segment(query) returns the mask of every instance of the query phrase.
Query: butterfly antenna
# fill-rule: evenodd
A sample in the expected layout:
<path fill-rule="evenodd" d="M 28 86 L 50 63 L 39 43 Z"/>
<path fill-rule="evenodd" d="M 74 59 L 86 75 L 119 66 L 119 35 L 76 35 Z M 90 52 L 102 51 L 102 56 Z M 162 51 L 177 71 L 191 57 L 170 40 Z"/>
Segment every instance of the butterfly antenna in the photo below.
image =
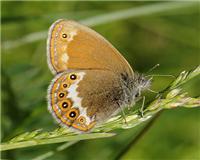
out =
<path fill-rule="evenodd" d="M 148 73 L 152 71 L 161 65 L 159 64 L 157 64 L 155 65 L 146 72 Z"/>
<path fill-rule="evenodd" d="M 158 94 L 160 93 L 158 92 L 148 88 L 147 90 L 153 93 Z"/>
<path fill-rule="evenodd" d="M 173 75 L 163 75 L 155 74 L 151 74 L 153 75 L 148 75 L 144 77 L 170 77 L 175 78 L 175 76 Z M 155 65 L 147 71 L 147 73 L 151 72 L 155 69 L 161 65 L 159 64 L 157 64 Z"/>
<path fill-rule="evenodd" d="M 144 77 L 168 77 L 177 78 L 173 75 L 164 75 L 155 74 L 151 75 L 148 75 Z"/>

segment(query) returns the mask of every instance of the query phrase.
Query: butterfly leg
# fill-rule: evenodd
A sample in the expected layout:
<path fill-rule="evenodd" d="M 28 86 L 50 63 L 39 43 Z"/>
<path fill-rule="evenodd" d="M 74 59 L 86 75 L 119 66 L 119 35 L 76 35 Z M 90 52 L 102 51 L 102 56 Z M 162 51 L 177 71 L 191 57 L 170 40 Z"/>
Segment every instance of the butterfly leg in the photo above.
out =
<path fill-rule="evenodd" d="M 128 105 L 127 107 L 129 112 L 131 109 L 131 105 Z"/>
<path fill-rule="evenodd" d="M 144 117 L 144 108 L 145 100 L 145 96 L 143 96 L 142 100 L 143 98 L 142 102 L 142 106 L 139 111 L 139 112 L 141 115 L 141 117 Z"/>
<path fill-rule="evenodd" d="M 122 118 L 123 118 L 126 125 L 128 125 L 126 118 L 125 112 L 124 111 L 121 105 L 119 104 L 118 104 L 120 108 L 122 114 Z"/>

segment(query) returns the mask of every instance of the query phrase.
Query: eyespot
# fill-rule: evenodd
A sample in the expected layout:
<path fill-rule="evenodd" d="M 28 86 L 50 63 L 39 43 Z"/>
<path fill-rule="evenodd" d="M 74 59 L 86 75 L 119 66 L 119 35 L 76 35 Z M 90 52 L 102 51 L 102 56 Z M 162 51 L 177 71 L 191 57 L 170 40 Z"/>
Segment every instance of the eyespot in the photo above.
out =
<path fill-rule="evenodd" d="M 71 74 L 70 77 L 71 80 L 76 80 L 77 78 L 77 76 L 75 74 Z"/>
<path fill-rule="evenodd" d="M 71 120 L 75 120 L 79 115 L 79 110 L 75 108 L 71 109 L 67 112 L 65 116 L 69 119 Z"/>
<path fill-rule="evenodd" d="M 69 38 L 69 35 L 66 33 L 64 32 L 60 34 L 60 38 L 63 42 L 67 42 Z"/>
<path fill-rule="evenodd" d="M 58 92 L 56 99 L 57 98 L 59 99 L 57 100 L 61 100 L 65 99 L 67 94 L 68 94 L 67 91 L 62 91 Z"/>
<path fill-rule="evenodd" d="M 71 111 L 69 114 L 70 117 L 72 118 L 76 117 L 76 112 L 75 111 Z"/>
<path fill-rule="evenodd" d="M 61 110 L 65 112 L 69 110 L 70 109 L 72 105 L 72 101 L 69 99 L 65 99 L 63 100 L 58 102 L 59 109 L 60 107 L 61 109 Z"/>
<path fill-rule="evenodd" d="M 80 76 L 76 73 L 70 73 L 68 76 L 68 83 L 72 84 L 72 83 L 76 82 L 74 81 L 77 80 L 79 77 Z"/>
<path fill-rule="evenodd" d="M 62 92 L 60 93 L 59 94 L 59 98 L 62 98 L 66 95 Z"/>
<path fill-rule="evenodd" d="M 81 116 L 78 120 L 80 124 L 84 124 L 86 121 L 85 117 Z"/>
<path fill-rule="evenodd" d="M 69 36 L 65 33 L 63 33 L 62 36 L 62 38 L 67 38 Z"/>
<path fill-rule="evenodd" d="M 64 92 L 68 91 L 65 89 L 69 88 L 70 84 L 70 82 L 68 81 L 63 81 L 65 82 L 61 83 L 61 85 L 60 89 L 66 91 Z"/>
<path fill-rule="evenodd" d="M 70 105 L 66 102 L 63 102 L 62 105 L 63 108 L 66 108 Z"/>

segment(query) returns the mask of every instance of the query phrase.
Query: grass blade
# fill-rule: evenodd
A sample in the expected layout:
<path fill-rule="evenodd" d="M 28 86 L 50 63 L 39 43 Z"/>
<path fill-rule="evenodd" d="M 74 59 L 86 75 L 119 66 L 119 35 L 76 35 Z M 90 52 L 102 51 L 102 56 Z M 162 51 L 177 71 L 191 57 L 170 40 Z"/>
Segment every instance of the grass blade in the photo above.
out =
<path fill-rule="evenodd" d="M 100 15 L 89 18 L 82 20 L 78 21 L 90 27 L 115 21 L 120 20 L 127 19 L 132 17 L 136 17 L 158 13 L 164 12 L 172 10 L 181 8 L 185 8 L 190 7 L 196 4 L 197 3 L 192 2 L 188 3 L 188 2 L 166 2 L 162 3 L 156 3 L 151 5 L 147 5 L 139 7 L 135 7 L 119 11 L 117 11 Z M 47 31 L 41 31 L 39 32 L 31 33 L 19 39 L 15 40 L 6 41 L 2 43 L 2 49 L 9 49 L 21 46 L 22 45 L 44 39 L 47 37 Z"/>
<path fill-rule="evenodd" d="M 139 109 L 134 112 L 130 112 L 126 117 L 126 123 L 124 123 L 124 119 L 120 115 L 112 118 L 105 123 L 96 127 L 91 133 L 83 134 L 74 133 L 68 129 L 63 128 L 59 128 L 51 132 L 42 132 L 42 130 L 38 130 L 30 132 L 26 132 L 20 135 L 15 137 L 9 141 L 1 144 L 0 149 L 1 151 L 27 147 L 45 144 L 59 143 L 69 141 L 67 142 L 73 141 L 77 141 L 81 140 L 101 138 L 110 137 L 116 135 L 113 133 L 106 133 L 114 130 L 119 128 L 126 129 L 132 128 L 148 120 L 154 116 L 160 111 L 164 109 L 170 109 L 180 107 L 185 107 L 189 108 L 200 107 L 200 97 L 196 98 L 189 97 L 186 93 L 181 93 L 181 85 L 187 82 L 193 78 L 199 76 L 200 74 L 199 70 L 200 66 L 189 72 L 183 72 L 171 83 L 167 89 L 163 90 L 166 96 L 164 97 L 158 96 L 149 104 L 145 108 L 142 115 Z"/>

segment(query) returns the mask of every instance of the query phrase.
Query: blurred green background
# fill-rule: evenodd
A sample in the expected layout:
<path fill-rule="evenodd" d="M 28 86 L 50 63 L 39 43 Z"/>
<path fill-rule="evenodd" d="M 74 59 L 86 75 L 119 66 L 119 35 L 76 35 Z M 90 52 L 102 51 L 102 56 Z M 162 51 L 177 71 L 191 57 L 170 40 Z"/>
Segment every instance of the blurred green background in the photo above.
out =
<path fill-rule="evenodd" d="M 47 110 L 46 96 L 47 92 L 47 88 L 53 76 L 47 66 L 46 59 L 46 40 L 43 35 L 47 36 L 46 32 L 50 25 L 56 20 L 61 18 L 78 20 L 84 20 L 99 15 L 126 10 L 133 8 L 137 9 L 146 6 L 156 6 L 159 2 L 74 2 L 44 2 L 40 1 L 36 2 L 30 2 L 20 1 L 16 2 L 2 2 L 1 29 L 1 91 L 2 103 L 1 124 L 2 128 L 1 133 L 3 143 L 14 136 L 24 132 L 42 128 L 48 132 L 58 127 Z M 165 10 L 155 13 L 151 10 L 147 15 L 139 14 L 134 17 L 125 18 L 121 20 L 110 21 L 103 24 L 95 25 L 95 20 L 92 28 L 101 34 L 113 44 L 123 55 L 129 62 L 134 69 L 145 74 L 155 64 L 159 63 L 160 67 L 153 71 L 152 74 L 168 74 L 177 75 L 184 70 L 190 70 L 200 63 L 200 4 L 196 2 L 191 3 L 187 2 L 179 2 L 180 4 L 187 3 L 187 6 L 171 10 Z M 200 119 L 200 111 L 198 108 L 194 109 L 187 109 L 182 108 L 178 109 L 164 111 L 142 138 L 123 155 L 122 159 L 129 160 L 157 160 L 161 159 L 180 160 L 195 160 L 200 159 L 200 129 L 199 125 Z M 73 159 L 82 160 L 88 159 L 97 160 L 113 160 L 122 150 L 140 131 L 143 125 L 127 130 L 116 130 L 117 136 L 111 138 L 94 140 L 82 141 L 63 151 L 56 153 L 47 159 L 54 160 L 56 159 L 61 160 Z M 2 158 L 17 160 L 28 160 L 36 157 L 56 148 L 59 144 L 46 145 L 8 151 L 2 153 Z M 199 95 L 199 79 L 196 78 L 184 86 L 184 90 L 194 97 Z M 152 89 L 159 91 L 165 88 L 173 79 L 165 77 L 155 77 L 153 83 Z M 147 103 L 154 96 L 152 93 L 146 93 L 147 97 Z M 23 38 L 29 34 L 29 38 Z"/>

